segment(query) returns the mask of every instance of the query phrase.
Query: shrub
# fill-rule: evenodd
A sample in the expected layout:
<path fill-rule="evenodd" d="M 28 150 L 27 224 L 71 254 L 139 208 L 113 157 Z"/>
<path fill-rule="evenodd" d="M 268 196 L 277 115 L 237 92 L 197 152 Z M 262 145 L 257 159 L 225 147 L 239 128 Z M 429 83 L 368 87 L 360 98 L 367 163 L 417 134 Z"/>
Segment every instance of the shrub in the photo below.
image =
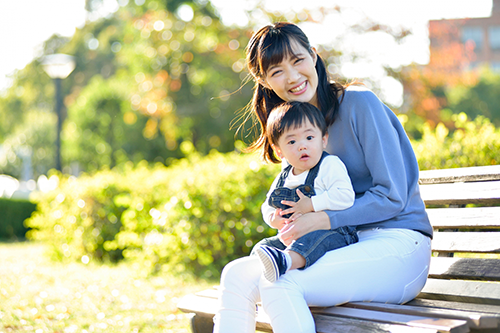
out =
<path fill-rule="evenodd" d="M 36 209 L 37 205 L 27 200 L 23 200 L 0 198 L 0 239 L 7 240 L 23 240 L 28 229 L 23 224 L 26 219 L 31 216 Z"/>
<path fill-rule="evenodd" d="M 224 265 L 231 260 L 248 254 L 251 248 L 258 240 L 276 233 L 262 222 L 260 208 L 266 193 L 280 167 L 263 165 L 255 156 L 232 153 L 224 154 L 214 152 L 203 158 L 195 154 L 168 167 L 161 165 L 149 168 L 144 162 L 135 167 L 128 165 L 119 170 L 103 170 L 91 176 L 61 178 L 59 188 L 39 198 L 39 210 L 26 224 L 32 228 L 27 235 L 31 239 L 47 241 L 52 244 L 51 254 L 58 259 L 117 261 L 123 259 L 140 262 L 150 271 L 189 272 L 206 276 L 217 276 Z"/>
<path fill-rule="evenodd" d="M 421 170 L 451 168 L 488 165 L 497 165 L 500 161 L 500 129 L 495 128 L 488 119 L 482 117 L 478 117 L 473 121 L 468 120 L 465 112 L 454 116 L 453 117 L 456 129 L 452 132 L 440 122 L 433 131 L 427 124 L 424 128 L 422 139 L 417 141 L 412 142 L 418 161 Z"/>

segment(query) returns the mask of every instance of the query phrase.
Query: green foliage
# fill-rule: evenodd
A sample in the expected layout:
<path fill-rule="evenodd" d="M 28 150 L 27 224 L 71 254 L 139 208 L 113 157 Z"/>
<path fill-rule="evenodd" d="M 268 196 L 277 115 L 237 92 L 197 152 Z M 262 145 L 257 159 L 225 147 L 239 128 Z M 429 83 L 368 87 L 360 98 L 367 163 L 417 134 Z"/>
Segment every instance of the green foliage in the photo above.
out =
<path fill-rule="evenodd" d="M 209 2 L 185 1 L 148 1 L 139 5 L 132 1 L 119 7 L 118 11 L 108 17 L 89 21 L 69 39 L 55 36 L 45 42 L 43 54 L 64 53 L 75 56 L 76 67 L 72 74 L 62 82 L 65 109 L 63 113 L 66 119 L 62 139 L 63 172 L 75 172 L 68 168 L 78 162 L 78 169 L 91 172 L 105 165 L 112 167 L 126 161 L 138 162 L 143 159 L 151 163 L 164 162 L 183 157 L 179 144 L 188 139 L 201 154 L 206 154 L 213 148 L 225 153 L 234 149 L 234 133 L 228 130 L 236 112 L 251 99 L 251 87 L 246 87 L 233 94 L 240 87 L 244 73 L 244 47 L 248 40 L 247 29 L 227 27 L 222 24 Z M 14 75 L 14 85 L 0 98 L 0 142 L 19 142 L 19 132 L 26 133 L 34 122 L 27 115 L 33 113 L 44 113 L 46 119 L 53 119 L 54 92 L 54 84 L 42 69 L 40 57 Z M 55 125 L 36 128 L 41 141 L 24 140 L 33 153 L 42 152 L 46 158 L 33 158 L 36 177 L 53 168 Z M 19 177 L 19 162 L 12 157 L 7 161 L 0 164 L 0 172 Z M 191 21 L 183 21 L 175 12 L 180 5 L 187 5 L 194 11 Z M 100 0 L 88 1 L 88 8 L 92 10 L 100 7 Z M 19 154 L 13 148 L 10 153 Z"/>
<path fill-rule="evenodd" d="M 87 153 L 77 145 L 71 145 L 76 149 L 70 156 L 63 152 L 68 161 L 78 159 L 83 170 L 92 171 L 106 163 L 111 167 L 125 160 L 136 162 L 142 159 L 152 162 L 164 161 L 184 156 L 179 146 L 180 142 L 190 140 L 201 154 L 205 154 L 214 148 L 222 152 L 234 150 L 233 134 L 229 130 L 229 122 L 234 116 L 234 112 L 250 99 L 251 93 L 249 86 L 230 100 L 224 96 L 237 89 L 241 83 L 240 73 L 243 67 L 231 67 L 245 57 L 243 47 L 248 39 L 243 29 L 239 30 L 223 26 L 208 2 L 202 3 L 196 2 L 148 1 L 143 4 L 131 2 L 118 10 L 112 17 L 89 23 L 74 35 L 71 41 L 61 49 L 65 52 L 77 56 L 77 67 L 73 75 L 76 85 L 80 87 L 68 101 L 68 111 L 73 123 L 82 131 L 92 133 L 92 138 L 86 145 Z M 89 119 L 89 108 L 98 108 L 99 117 L 117 120 L 116 114 L 121 112 L 126 125 L 119 118 L 116 127 L 107 129 L 103 126 L 95 132 L 95 120 Z M 184 3 L 193 9 L 193 19 L 185 22 L 176 15 L 177 7 Z M 102 143 L 106 145 L 106 152 L 98 156 L 100 161 L 90 161 L 87 155 L 97 149 L 103 151 Z M 126 134 L 119 140 L 113 132 L 121 127 Z M 113 90 L 112 97 L 107 91 Z M 83 94 L 86 100 L 81 100 Z"/>
<path fill-rule="evenodd" d="M 420 170 L 450 168 L 487 165 L 495 165 L 500 163 L 500 130 L 491 124 L 488 119 L 482 117 L 478 117 L 473 121 L 469 121 L 465 112 L 457 115 L 452 116 L 456 129 L 452 132 L 441 123 L 437 125 L 435 129 L 431 129 L 429 125 L 424 126 L 422 139 L 412 142 L 419 164 Z"/>
<path fill-rule="evenodd" d="M 454 114 L 465 113 L 472 119 L 481 116 L 488 118 L 495 126 L 500 126 L 500 93 L 500 74 L 484 68 L 480 73 L 478 80 L 472 83 L 458 85 L 450 89 L 447 93 L 449 104 L 449 108 Z"/>
<path fill-rule="evenodd" d="M 23 127 L 14 127 L 7 139 L 2 144 L 3 154 L 0 154 L 0 170 L 4 173 L 19 178 L 23 169 L 23 160 L 30 159 L 36 174 L 45 174 L 51 167 L 55 167 L 55 151 L 49 148 L 54 143 L 55 135 L 56 117 L 54 113 L 30 111 L 24 116 L 27 122 Z"/>
<path fill-rule="evenodd" d="M 150 271 L 167 270 L 171 272 L 192 272 L 206 276 L 217 276 L 224 265 L 231 260 L 247 254 L 256 241 L 276 233 L 262 222 L 260 207 L 273 178 L 279 169 L 261 164 L 255 156 L 233 153 L 221 154 L 214 151 L 204 158 L 194 153 L 188 158 L 180 160 L 168 168 L 160 164 L 150 168 L 144 162 L 135 167 L 128 165 L 119 170 L 103 170 L 92 176 L 61 178 L 59 188 L 39 198 L 39 209 L 26 224 L 33 229 L 26 235 L 31 239 L 46 241 L 52 245 L 52 253 L 56 258 L 78 260 L 85 256 L 102 261 L 117 261 L 123 258 L 141 263 Z"/>
<path fill-rule="evenodd" d="M 89 172 L 93 172 L 107 166 L 111 167 L 130 161 L 137 163 L 142 160 L 166 162 L 161 156 L 168 156 L 168 151 L 165 146 L 165 141 L 163 137 L 157 137 L 145 138 L 143 134 L 144 128 L 149 118 L 141 113 L 133 110 L 128 99 L 128 93 L 130 86 L 126 80 L 115 79 L 105 80 L 97 74 L 80 94 L 75 103 L 69 111 L 68 117 L 64 131 L 65 144 L 63 148 L 63 154 L 67 162 L 77 162 Z"/>
<path fill-rule="evenodd" d="M 22 240 L 25 238 L 25 234 L 28 229 L 23 224 L 26 219 L 30 217 L 37 207 L 37 205 L 27 200 L 20 200 L 0 198 L 0 239 L 5 240 Z"/>

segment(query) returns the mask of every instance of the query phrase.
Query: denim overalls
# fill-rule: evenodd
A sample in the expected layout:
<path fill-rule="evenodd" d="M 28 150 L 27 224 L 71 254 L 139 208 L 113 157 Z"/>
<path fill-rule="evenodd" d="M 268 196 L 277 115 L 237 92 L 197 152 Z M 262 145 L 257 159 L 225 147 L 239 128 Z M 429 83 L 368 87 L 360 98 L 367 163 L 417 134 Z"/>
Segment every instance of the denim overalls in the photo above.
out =
<path fill-rule="evenodd" d="M 267 238 L 260 241 L 254 248 L 263 245 L 271 246 L 283 250 L 288 249 L 302 255 L 306 261 L 306 265 L 299 269 L 304 269 L 313 264 L 327 252 L 357 242 L 358 238 L 355 228 L 350 226 L 345 226 L 332 230 L 316 230 L 305 235 L 296 240 L 288 247 L 281 242 L 278 236 Z M 282 200 L 292 201 L 297 202 L 299 198 L 295 190 L 298 189 L 306 196 L 311 197 L 316 194 L 314 188 L 314 181 L 317 176 L 321 162 L 329 154 L 324 151 L 321 159 L 313 168 L 309 170 L 305 183 L 293 189 L 283 187 L 285 180 L 292 168 L 291 164 L 282 171 L 275 189 L 270 196 L 268 202 L 271 207 L 286 209 L 291 207 L 281 203 Z M 292 214 L 288 215 L 283 217 L 288 217 Z"/>

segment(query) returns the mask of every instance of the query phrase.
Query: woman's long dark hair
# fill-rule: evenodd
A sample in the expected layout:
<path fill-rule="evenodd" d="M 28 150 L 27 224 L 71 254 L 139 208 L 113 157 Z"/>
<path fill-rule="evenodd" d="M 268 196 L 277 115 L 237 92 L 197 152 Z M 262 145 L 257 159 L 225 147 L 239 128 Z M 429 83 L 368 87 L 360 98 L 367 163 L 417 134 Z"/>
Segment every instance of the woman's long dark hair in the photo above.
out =
<path fill-rule="evenodd" d="M 253 98 L 248 111 L 254 113 L 260 124 L 260 136 L 248 147 L 251 151 L 262 149 L 262 155 L 265 160 L 275 163 L 281 162 L 275 157 L 270 143 L 266 137 L 266 127 L 269 114 L 274 107 L 284 102 L 274 91 L 265 87 L 262 83 L 270 66 L 281 63 L 286 56 L 293 55 L 292 43 L 297 42 L 312 54 L 315 51 L 311 48 L 308 38 L 299 27 L 294 24 L 285 22 L 280 22 L 263 27 L 253 35 L 246 48 L 247 66 L 255 82 Z M 341 84 L 330 81 L 323 59 L 317 54 L 316 68 L 318 79 L 317 95 L 319 108 L 324 116 L 327 126 L 331 125 L 335 120 L 340 104 L 338 96 L 343 94 L 345 88 Z"/>

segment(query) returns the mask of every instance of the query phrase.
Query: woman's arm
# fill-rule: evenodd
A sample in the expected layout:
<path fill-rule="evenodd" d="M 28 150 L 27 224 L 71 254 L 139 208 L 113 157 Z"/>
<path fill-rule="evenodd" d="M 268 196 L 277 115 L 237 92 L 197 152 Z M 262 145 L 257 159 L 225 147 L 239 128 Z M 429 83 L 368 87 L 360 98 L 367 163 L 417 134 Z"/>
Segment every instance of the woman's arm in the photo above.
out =
<path fill-rule="evenodd" d="M 341 211 L 326 211 L 330 218 L 332 229 L 347 225 L 357 226 L 386 221 L 393 220 L 404 210 L 412 196 L 416 193 L 415 189 L 418 181 L 418 165 L 409 140 L 401 124 L 394 113 L 386 106 L 369 90 L 351 92 L 344 100 L 341 106 L 343 110 L 338 121 L 333 124 L 330 130 L 329 151 L 339 156 L 345 164 L 353 181 L 356 193 L 356 199 L 352 207 Z"/>

